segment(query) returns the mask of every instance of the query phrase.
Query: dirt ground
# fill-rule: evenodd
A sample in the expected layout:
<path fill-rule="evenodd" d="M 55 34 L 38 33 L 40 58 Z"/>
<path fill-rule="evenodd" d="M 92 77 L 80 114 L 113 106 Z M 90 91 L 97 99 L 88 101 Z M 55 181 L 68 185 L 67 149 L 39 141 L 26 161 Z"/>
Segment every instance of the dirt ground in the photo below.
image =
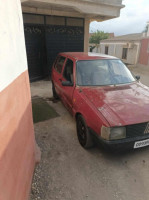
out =
<path fill-rule="evenodd" d="M 149 200 L 149 191 L 148 187 L 149 183 L 149 148 L 145 148 L 130 152 L 117 154 L 108 152 L 99 147 L 96 147 L 90 150 L 84 150 L 78 143 L 76 132 L 75 121 L 61 103 L 61 102 L 54 103 L 51 101 L 47 101 L 57 112 L 61 116 L 59 117 L 35 124 L 35 130 L 36 140 L 41 149 L 42 157 L 40 164 L 36 168 L 32 185 L 31 196 L 30 200 L 98 200 Z M 48 81 L 41 81 L 37 82 L 31 83 L 31 88 L 32 96 L 38 96 L 48 98 L 52 96 L 51 89 L 51 83 Z M 142 82 L 149 86 L 149 73 L 135 68 L 131 70 L 136 74 L 140 74 Z"/>

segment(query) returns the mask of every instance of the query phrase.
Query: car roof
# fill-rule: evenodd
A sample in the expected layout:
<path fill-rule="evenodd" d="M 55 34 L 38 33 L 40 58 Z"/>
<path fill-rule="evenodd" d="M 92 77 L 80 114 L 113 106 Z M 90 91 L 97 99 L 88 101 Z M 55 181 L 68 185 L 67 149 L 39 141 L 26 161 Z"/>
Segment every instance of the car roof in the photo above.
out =
<path fill-rule="evenodd" d="M 94 53 L 88 52 L 89 53 L 81 52 L 63 52 L 65 53 L 60 53 L 60 55 L 68 56 L 76 59 L 77 60 L 92 60 L 107 59 L 118 59 L 118 58 L 111 56 L 103 54 L 98 53 Z"/>

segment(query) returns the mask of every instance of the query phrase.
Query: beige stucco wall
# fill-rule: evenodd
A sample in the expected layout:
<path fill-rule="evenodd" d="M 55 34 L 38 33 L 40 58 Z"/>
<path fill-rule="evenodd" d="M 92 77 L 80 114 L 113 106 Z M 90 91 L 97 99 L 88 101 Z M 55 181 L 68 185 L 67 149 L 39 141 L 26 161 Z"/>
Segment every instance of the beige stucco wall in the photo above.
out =
<path fill-rule="evenodd" d="M 128 49 L 127 61 L 126 59 L 126 61 L 131 64 L 137 64 L 138 59 L 137 61 L 138 56 L 137 53 L 138 49 L 138 45 L 136 45 L 132 48 Z"/>
<path fill-rule="evenodd" d="M 128 48 L 129 47 L 128 46 L 128 43 L 131 43 L 128 41 L 120 41 L 122 42 L 101 43 L 100 47 L 100 51 L 98 52 L 103 53 L 105 53 L 105 46 L 108 46 L 109 48 L 108 54 L 119 58 L 122 59 L 122 56 L 123 48 L 127 48 L 129 49 L 128 50 L 127 59 L 123 60 L 125 62 L 131 64 L 137 64 L 138 60 L 139 53 L 140 47 L 140 43 L 141 42 L 137 41 L 132 44 L 134 44 L 132 48 Z"/>
<path fill-rule="evenodd" d="M 114 44 L 101 44 L 103 43 L 100 44 L 99 53 L 105 54 L 105 47 L 108 46 L 108 54 L 112 56 L 116 56 L 115 52 L 116 54 L 116 45 Z"/>
<path fill-rule="evenodd" d="M 115 51 L 115 56 L 121 59 L 122 59 L 122 55 L 123 45 L 119 44 L 116 44 Z"/>
<path fill-rule="evenodd" d="M 114 56 L 115 56 L 115 49 L 116 45 L 115 44 L 111 44 L 110 46 L 109 44 L 109 55 Z"/>
<path fill-rule="evenodd" d="M 105 52 L 105 45 L 104 44 L 100 44 L 99 53 L 100 53 L 104 54 Z"/>

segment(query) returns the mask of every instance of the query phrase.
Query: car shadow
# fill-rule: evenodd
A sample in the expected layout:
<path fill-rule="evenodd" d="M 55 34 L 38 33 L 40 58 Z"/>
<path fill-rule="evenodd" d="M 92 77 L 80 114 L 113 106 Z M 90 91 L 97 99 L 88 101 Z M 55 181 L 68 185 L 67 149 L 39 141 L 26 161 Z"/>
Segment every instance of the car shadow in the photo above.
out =
<path fill-rule="evenodd" d="M 122 160 L 124 160 L 125 163 L 127 163 L 127 159 L 130 159 L 136 157 L 136 156 L 142 159 L 142 162 L 146 163 L 145 162 L 145 158 L 148 158 L 149 151 L 149 147 L 147 147 L 136 149 L 119 150 L 117 150 L 117 151 L 106 148 L 105 148 L 102 146 L 98 144 L 96 144 L 96 146 L 88 150 L 91 155 L 94 156 L 99 157 L 97 156 L 101 154 L 105 159 L 106 159 L 110 161 L 114 161 L 116 162 Z"/>

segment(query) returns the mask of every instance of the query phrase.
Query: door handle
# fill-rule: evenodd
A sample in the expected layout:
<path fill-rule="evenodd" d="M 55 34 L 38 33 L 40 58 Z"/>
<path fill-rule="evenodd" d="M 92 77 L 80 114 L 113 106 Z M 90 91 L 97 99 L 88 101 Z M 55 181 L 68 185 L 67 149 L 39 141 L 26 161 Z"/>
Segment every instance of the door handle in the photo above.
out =
<path fill-rule="evenodd" d="M 59 81 L 62 82 L 62 79 L 60 77 Z"/>

